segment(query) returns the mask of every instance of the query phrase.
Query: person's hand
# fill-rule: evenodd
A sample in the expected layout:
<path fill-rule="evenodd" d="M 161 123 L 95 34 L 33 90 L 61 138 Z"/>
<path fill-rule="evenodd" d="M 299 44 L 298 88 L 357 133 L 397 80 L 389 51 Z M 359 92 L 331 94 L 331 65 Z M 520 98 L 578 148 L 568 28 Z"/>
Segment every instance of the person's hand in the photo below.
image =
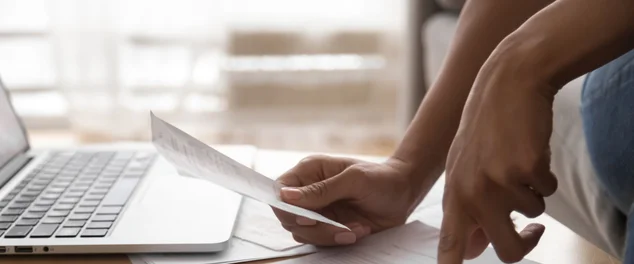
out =
<path fill-rule="evenodd" d="M 552 130 L 552 106 L 554 98 L 554 89 L 516 72 L 514 68 L 487 67 L 482 70 L 478 77 L 465 107 L 458 132 L 451 146 L 446 165 L 446 183 L 443 204 L 444 215 L 440 237 L 438 257 L 441 264 L 461 263 L 465 259 L 471 259 L 480 255 L 490 242 L 501 260 L 508 263 L 519 261 L 536 246 L 546 228 L 540 224 L 531 224 L 518 234 L 510 217 L 510 212 L 517 211 L 530 218 L 540 216 L 545 210 L 544 197 L 551 195 L 557 190 L 557 181 L 550 169 L 550 155 L 549 140 Z"/>
<path fill-rule="evenodd" d="M 347 158 L 324 156 L 311 156 L 303 160 L 293 168 L 278 178 L 278 182 L 284 186 L 281 190 L 281 198 L 285 202 L 315 211 L 350 228 L 352 232 L 333 226 L 295 215 L 273 208 L 276 215 L 285 229 L 291 232 L 297 242 L 323 246 L 349 245 L 370 234 L 404 224 L 419 196 L 409 182 L 407 165 L 399 160 L 391 159 L 383 163 L 373 163 Z"/>

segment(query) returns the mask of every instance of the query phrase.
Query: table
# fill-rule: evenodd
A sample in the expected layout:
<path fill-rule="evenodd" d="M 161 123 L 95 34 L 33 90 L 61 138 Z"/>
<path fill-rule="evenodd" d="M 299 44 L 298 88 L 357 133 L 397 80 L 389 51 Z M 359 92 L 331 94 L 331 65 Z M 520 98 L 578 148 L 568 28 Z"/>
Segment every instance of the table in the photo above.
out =
<path fill-rule="evenodd" d="M 527 257 L 544 264 L 555 263 L 560 264 L 572 263 L 585 264 L 620 263 L 615 260 L 548 216 L 544 215 L 532 220 L 546 225 L 547 229 L 540 243 Z M 6 256 L 0 257 L 0 264 L 41 264 L 45 263 L 60 264 L 131 264 L 125 255 L 99 255 L 87 256 L 79 255 L 77 256 L 18 256 L 10 257 Z M 300 160 L 311 153 L 301 152 L 266 150 L 259 150 L 255 160 L 255 169 L 266 175 L 278 175 L 290 168 Z M 439 226 L 442 215 L 441 207 L 439 203 L 441 197 L 429 197 L 435 204 L 431 204 L 418 212 L 424 222 L 434 226 Z M 529 223 L 529 219 L 520 219 L 516 220 L 517 226 L 522 227 Z M 358 156 L 362 159 L 378 161 L 382 157 L 370 157 Z M 437 196 L 442 194 L 435 192 L 430 196 Z M 255 263 L 268 263 L 271 261 L 252 262 Z M 435 188 L 442 189 L 442 185 Z"/>

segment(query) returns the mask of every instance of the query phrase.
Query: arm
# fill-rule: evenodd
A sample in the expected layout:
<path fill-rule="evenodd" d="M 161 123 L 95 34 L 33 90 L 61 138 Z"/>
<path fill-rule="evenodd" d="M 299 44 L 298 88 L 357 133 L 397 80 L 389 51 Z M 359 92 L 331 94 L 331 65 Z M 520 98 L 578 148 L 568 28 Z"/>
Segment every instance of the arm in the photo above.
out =
<path fill-rule="evenodd" d="M 465 256 L 472 257 L 481 253 L 486 243 L 478 244 L 477 254 L 470 254 L 473 238 L 485 237 L 492 244 L 500 258 L 506 262 L 517 262 L 535 247 L 545 230 L 544 226 L 537 224 L 528 225 L 524 230 L 518 233 L 510 220 L 509 212 L 517 211 L 532 219 L 545 211 L 545 198 L 557 191 L 557 180 L 550 170 L 549 141 L 552 131 L 552 108 L 555 94 L 561 86 L 570 80 L 613 59 L 634 47 L 634 0 L 559 0 L 540 11 L 501 42 L 482 67 L 475 81 L 462 115 L 460 125 L 449 152 L 447 160 L 447 180 L 443 202 L 444 217 L 440 237 L 438 263 L 462 263 Z"/>
<path fill-rule="evenodd" d="M 605 1 L 583 0 L 560 0 L 538 13 L 505 39 L 496 50 L 490 63 L 491 67 L 506 67 L 510 64 L 514 64 L 514 71 L 519 71 L 523 76 L 544 82 L 550 86 L 556 91 L 567 82 L 612 60 L 634 48 L 634 4 L 633 0 L 617 0 Z"/>
<path fill-rule="evenodd" d="M 509 34 L 515 30 L 530 17 L 552 1 L 546 0 L 532 0 L 516 1 L 493 0 L 468 1 L 462 11 L 453 43 L 438 77 L 421 105 L 402 142 L 392 157 L 411 165 L 412 169 L 411 176 L 415 186 L 420 189 L 416 198 L 419 202 L 433 185 L 443 171 L 448 150 L 456 132 L 464 104 L 478 72 L 485 61 L 497 45 Z"/>

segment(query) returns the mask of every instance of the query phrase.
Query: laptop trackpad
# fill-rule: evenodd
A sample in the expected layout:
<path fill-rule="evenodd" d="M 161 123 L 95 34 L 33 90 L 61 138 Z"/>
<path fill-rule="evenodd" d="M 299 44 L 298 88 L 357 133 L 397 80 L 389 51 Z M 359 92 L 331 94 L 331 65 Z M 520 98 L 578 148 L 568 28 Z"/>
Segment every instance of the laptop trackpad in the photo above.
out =
<path fill-rule="evenodd" d="M 145 187 L 126 211 L 120 228 L 115 229 L 117 235 L 128 234 L 153 237 L 153 239 L 182 243 L 207 243 L 215 241 L 222 241 L 230 238 L 240 205 L 241 199 L 240 195 L 207 181 L 176 175 L 173 171 L 171 175 L 147 175 L 155 177 L 149 178 Z"/>

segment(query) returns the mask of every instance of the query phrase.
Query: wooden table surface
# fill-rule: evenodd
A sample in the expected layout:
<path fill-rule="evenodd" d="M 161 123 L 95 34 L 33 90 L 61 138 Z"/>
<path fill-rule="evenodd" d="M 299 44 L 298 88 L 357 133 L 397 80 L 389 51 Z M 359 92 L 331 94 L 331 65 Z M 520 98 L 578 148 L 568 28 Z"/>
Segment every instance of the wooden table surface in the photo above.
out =
<path fill-rule="evenodd" d="M 544 215 L 532 220 L 546 225 L 547 230 L 538 246 L 526 257 L 543 264 L 589 264 L 620 263 L 615 260 L 548 216 Z M 73 256 L 6 256 L 0 257 L 0 264 L 41 264 L 45 263 L 62 264 L 131 264 L 126 255 L 77 255 Z M 256 156 L 255 169 L 266 175 L 278 175 L 294 165 L 295 163 L 310 153 L 282 151 L 260 150 Z M 434 226 L 438 226 L 442 217 L 442 212 L 439 204 L 427 207 L 419 212 L 421 221 Z M 520 228 L 528 224 L 528 219 L 520 219 L 515 222 Z M 253 263 L 270 263 L 270 261 L 252 262 Z M 361 157 L 375 160 L 377 158 Z"/>

